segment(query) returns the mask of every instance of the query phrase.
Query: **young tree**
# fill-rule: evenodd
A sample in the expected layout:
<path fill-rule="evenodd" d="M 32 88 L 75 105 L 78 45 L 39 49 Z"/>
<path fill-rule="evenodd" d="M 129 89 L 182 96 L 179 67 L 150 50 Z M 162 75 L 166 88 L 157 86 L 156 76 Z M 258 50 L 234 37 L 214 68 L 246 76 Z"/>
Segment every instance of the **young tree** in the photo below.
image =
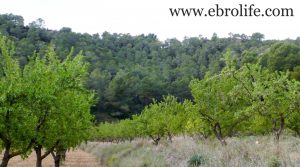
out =
<path fill-rule="evenodd" d="M 247 108 L 251 113 L 256 114 L 260 116 L 255 118 L 263 118 L 262 121 L 269 120 L 270 124 L 272 124 L 272 130 L 274 134 L 275 141 L 279 142 L 279 138 L 283 131 L 285 127 L 285 122 L 294 112 L 299 110 L 299 82 L 295 80 L 289 80 L 289 74 L 282 72 L 271 72 L 265 69 L 258 65 L 253 65 L 247 64 L 240 69 L 234 74 L 234 78 L 238 81 L 238 86 L 236 87 L 236 91 L 239 91 L 241 97 L 247 97 L 251 105 Z"/>
<path fill-rule="evenodd" d="M 162 110 L 158 103 L 155 102 L 146 107 L 145 108 L 139 116 L 134 116 L 133 119 L 136 123 L 137 121 L 137 130 L 140 136 L 148 136 L 152 139 L 154 144 L 157 145 L 162 137 L 165 135 L 165 121 L 164 119 Z"/>
<path fill-rule="evenodd" d="M 225 137 L 234 135 L 242 123 L 250 117 L 245 110 L 248 105 L 247 99 L 243 98 L 237 98 L 235 88 L 239 83 L 232 74 L 236 70 L 235 66 L 236 66 L 235 62 L 231 60 L 230 56 L 230 52 L 228 51 L 225 56 L 227 66 L 222 70 L 220 74 L 212 76 L 208 73 L 202 80 L 195 79 L 191 81 L 190 86 L 192 94 L 202 120 L 206 127 L 209 127 L 218 140 L 220 141 L 222 145 L 226 145 Z"/>
<path fill-rule="evenodd" d="M 7 166 L 9 159 L 17 155 L 21 155 L 26 156 L 34 147 L 37 157 L 36 167 L 40 167 L 44 158 L 53 151 L 60 149 L 66 150 L 89 138 L 90 129 L 92 125 L 92 117 L 89 111 L 94 102 L 94 93 L 85 89 L 85 82 L 87 75 L 87 65 L 83 60 L 82 53 L 72 58 L 72 53 L 62 62 L 56 55 L 52 47 L 49 47 L 46 57 L 41 58 L 35 54 L 24 68 L 23 71 L 17 61 L 12 58 L 14 51 L 14 47 L 11 41 L 4 37 L 0 37 L 1 60 L 0 73 L 0 105 L 0 137 L 2 146 L 5 150 L 1 165 L 3 167 Z M 42 148 L 46 148 L 46 152 L 42 155 Z"/>
<path fill-rule="evenodd" d="M 28 95 L 25 90 L 26 84 L 22 77 L 22 71 L 17 61 L 12 58 L 14 54 L 14 46 L 12 42 L 5 37 L 0 36 L 1 63 L 0 66 L 0 136 L 2 148 L 4 148 L 4 153 L 0 167 L 6 167 L 8 163 L 11 158 L 17 155 L 23 154 L 25 156 L 31 148 L 32 144 L 31 140 L 30 140 L 33 134 L 31 130 L 35 128 L 36 120 L 32 115 L 30 108 L 28 104 Z"/>
<path fill-rule="evenodd" d="M 45 125 L 42 130 L 42 136 L 47 139 L 43 141 L 42 140 L 42 144 L 48 152 L 52 152 L 51 153 L 54 157 L 55 167 L 59 167 L 61 163 L 62 153 L 70 148 L 74 148 L 84 140 L 88 140 L 90 136 L 92 131 L 91 127 L 93 126 L 92 120 L 92 116 L 90 114 L 90 108 L 94 101 L 93 94 L 89 93 L 91 92 L 71 91 L 70 90 L 61 92 L 57 99 L 57 110 L 53 111 Z"/>
<path fill-rule="evenodd" d="M 26 91 L 29 96 L 30 106 L 33 116 L 37 118 L 36 128 L 34 130 L 34 135 L 31 141 L 34 141 L 34 148 L 37 157 L 36 166 L 41 167 L 42 165 L 42 160 L 57 148 L 66 150 L 72 147 L 87 139 L 92 123 L 92 117 L 90 114 L 90 108 L 93 104 L 93 98 L 94 94 L 85 88 L 85 82 L 87 75 L 87 64 L 84 63 L 82 54 L 79 54 L 72 58 L 72 51 L 69 55 L 62 63 L 51 46 L 49 48 L 46 55 L 42 58 L 37 56 L 31 59 L 28 65 L 25 66 L 23 75 L 27 86 Z M 46 152 L 42 155 L 42 148 L 46 148 Z"/>
<path fill-rule="evenodd" d="M 180 103 L 176 97 L 172 96 L 166 96 L 163 101 L 158 104 L 161 108 L 161 112 L 163 112 L 163 116 L 165 131 L 165 137 L 166 135 L 171 143 L 172 141 L 172 137 L 175 135 L 184 133 L 186 122 L 187 124 L 188 117 L 193 110 L 191 110 L 192 106 L 192 102 L 188 100 L 183 101 L 185 102 Z"/>
<path fill-rule="evenodd" d="M 255 93 L 260 94 L 261 100 L 255 102 L 257 106 L 262 108 L 260 113 L 266 117 L 271 120 L 273 127 L 273 131 L 275 139 L 278 142 L 281 135 L 285 127 L 286 121 L 295 111 L 299 111 L 299 98 L 296 96 L 299 96 L 299 90 L 297 91 L 299 87 L 299 83 L 297 81 L 288 79 L 288 73 L 274 73 L 270 74 L 270 78 L 258 84 L 255 90 Z"/>
<path fill-rule="evenodd" d="M 144 109 L 141 115 L 133 117 L 133 121 L 137 122 L 137 133 L 140 133 L 140 137 L 144 135 L 151 137 L 151 138 L 156 146 L 162 137 L 168 136 L 169 140 L 172 141 L 172 136 L 176 134 L 183 133 L 184 131 L 187 120 L 187 116 L 191 105 L 193 104 L 189 101 L 185 101 L 182 103 L 177 102 L 177 98 L 173 96 L 167 96 L 160 102 L 155 101 Z"/>
<path fill-rule="evenodd" d="M 239 116 L 239 112 L 242 108 L 241 107 L 241 103 L 235 100 L 235 98 L 231 96 L 231 91 L 237 83 L 231 76 L 223 72 L 221 74 L 214 76 L 206 75 L 203 80 L 192 80 L 190 84 L 191 89 L 193 97 L 204 124 L 208 127 L 210 127 L 216 138 L 220 141 L 222 145 L 226 145 L 225 136 L 231 136 L 235 129 L 241 122 L 245 117 Z"/>

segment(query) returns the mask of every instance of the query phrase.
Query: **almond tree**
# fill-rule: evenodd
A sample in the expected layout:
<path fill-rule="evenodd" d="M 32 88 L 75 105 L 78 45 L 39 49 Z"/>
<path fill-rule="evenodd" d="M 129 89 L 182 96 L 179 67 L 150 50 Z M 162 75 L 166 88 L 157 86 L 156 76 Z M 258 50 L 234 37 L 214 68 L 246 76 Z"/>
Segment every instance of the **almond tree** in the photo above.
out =
<path fill-rule="evenodd" d="M 154 101 L 153 103 L 146 107 L 140 115 L 133 117 L 133 120 L 136 124 L 136 130 L 138 135 L 138 132 L 140 136 L 149 136 L 153 141 L 156 146 L 162 137 L 167 136 L 170 141 L 172 141 L 172 136 L 177 134 L 184 133 L 185 127 L 187 120 L 188 110 L 192 104 L 190 101 L 184 101 L 183 103 L 177 102 L 177 98 L 173 96 L 167 96 L 160 102 Z"/>
<path fill-rule="evenodd" d="M 32 131 L 35 127 L 36 123 L 36 119 L 32 115 L 30 108 L 28 99 L 28 95 L 25 90 L 26 85 L 22 77 L 22 71 L 17 61 L 11 57 L 14 55 L 14 46 L 12 42 L 5 37 L 0 36 L 1 63 L 0 66 L 0 135 L 1 145 L 4 150 L 4 153 L 0 167 L 6 167 L 10 159 L 15 156 L 22 154 L 24 156 L 28 155 L 28 150 L 30 150 L 33 143 L 31 139 L 33 135 Z"/>
<path fill-rule="evenodd" d="M 65 61 L 61 61 L 54 51 L 53 47 L 49 47 L 46 55 L 42 58 L 36 56 L 30 60 L 29 64 L 24 67 L 24 79 L 27 84 L 26 90 L 29 96 L 30 105 L 33 115 L 37 120 L 36 128 L 34 129 L 34 136 L 31 141 L 34 141 L 33 148 L 35 150 L 37 158 L 36 165 L 38 167 L 42 167 L 42 160 L 51 153 L 54 155 L 55 163 L 58 167 L 60 163 L 59 157 L 55 155 L 55 151 L 58 152 L 74 147 L 81 142 L 88 139 L 90 130 L 92 126 L 92 117 L 90 113 L 90 108 L 93 104 L 94 100 L 94 94 L 85 88 L 85 80 L 87 76 L 87 65 L 83 60 L 83 55 L 79 54 L 72 58 L 72 51 Z M 46 151 L 42 154 L 43 147 Z"/>
<path fill-rule="evenodd" d="M 261 121 L 268 121 L 272 128 L 268 131 L 272 131 L 274 135 L 275 141 L 278 142 L 281 135 L 286 125 L 286 121 L 290 119 L 290 117 L 295 115 L 294 113 L 299 110 L 299 82 L 295 80 L 289 80 L 289 73 L 285 72 L 271 72 L 267 69 L 263 69 L 260 65 L 256 64 L 248 64 L 233 72 L 232 71 L 232 75 L 237 82 L 234 92 L 236 92 L 235 96 L 241 98 L 247 99 L 247 102 L 251 104 L 245 109 L 252 115 L 258 117 L 252 117 L 261 119 L 253 119 L 252 124 L 261 124 Z M 253 132 L 257 129 L 252 129 Z M 268 127 L 262 127 L 265 129 Z"/>
<path fill-rule="evenodd" d="M 207 127 L 209 127 L 212 132 L 222 145 L 226 145 L 225 137 L 234 135 L 242 126 L 241 125 L 250 117 L 245 110 L 249 104 L 246 99 L 242 98 L 238 98 L 235 94 L 235 87 L 240 83 L 233 77 L 232 72 L 236 70 L 235 63 L 231 60 L 230 55 L 229 50 L 225 55 L 227 66 L 222 70 L 220 74 L 211 76 L 208 72 L 202 80 L 195 79 L 191 81 L 190 86 L 192 95 L 194 99 L 195 104 L 198 109 L 199 114 L 203 124 Z"/>
<path fill-rule="evenodd" d="M 233 130 L 234 131 L 244 118 L 243 116 L 239 116 L 240 106 L 241 102 L 235 101 L 235 98 L 231 96 L 231 91 L 237 83 L 235 80 L 225 73 L 221 73 L 220 75 L 212 76 L 208 75 L 202 80 L 195 80 L 191 81 L 190 88 L 200 115 L 203 124 L 210 128 L 214 135 L 219 140 L 222 145 L 226 145 L 225 137 L 232 135 Z"/>
<path fill-rule="evenodd" d="M 24 69 L 21 69 L 19 63 L 12 58 L 14 53 L 14 45 L 5 37 L 0 37 L 1 60 L 0 73 L 0 138 L 2 146 L 4 149 L 4 155 L 0 166 L 5 167 L 11 158 L 17 155 L 21 155 L 24 157 L 29 154 L 33 147 L 37 155 L 36 167 L 42 167 L 42 160 L 51 153 L 55 154 L 56 152 L 74 147 L 81 142 L 88 139 L 93 124 L 90 109 L 94 102 L 94 94 L 85 88 L 85 82 L 87 75 L 87 65 L 83 60 L 82 53 L 72 58 L 72 53 L 62 62 L 56 55 L 52 46 L 49 48 L 46 54 L 43 58 L 36 54 L 31 57 L 29 63 L 25 65 Z M 59 160 L 55 155 L 56 166 L 59 166 Z M 41 154 L 44 147 L 45 153 Z"/>

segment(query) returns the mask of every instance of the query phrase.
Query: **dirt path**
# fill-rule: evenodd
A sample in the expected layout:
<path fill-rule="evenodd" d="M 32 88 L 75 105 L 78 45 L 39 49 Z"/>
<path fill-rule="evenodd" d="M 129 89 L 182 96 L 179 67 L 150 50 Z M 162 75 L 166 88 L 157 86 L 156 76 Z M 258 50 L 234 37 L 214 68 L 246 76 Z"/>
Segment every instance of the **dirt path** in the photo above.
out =
<path fill-rule="evenodd" d="M 100 165 L 99 163 L 93 155 L 78 149 L 78 150 L 67 152 L 67 155 L 66 160 L 63 164 L 62 167 L 100 167 Z M 23 160 L 19 156 L 11 159 L 8 166 L 11 167 L 34 167 L 35 165 L 35 155 L 33 152 L 27 159 Z M 43 167 L 54 167 L 54 163 L 53 159 L 51 155 L 50 155 L 45 159 L 43 161 Z"/>

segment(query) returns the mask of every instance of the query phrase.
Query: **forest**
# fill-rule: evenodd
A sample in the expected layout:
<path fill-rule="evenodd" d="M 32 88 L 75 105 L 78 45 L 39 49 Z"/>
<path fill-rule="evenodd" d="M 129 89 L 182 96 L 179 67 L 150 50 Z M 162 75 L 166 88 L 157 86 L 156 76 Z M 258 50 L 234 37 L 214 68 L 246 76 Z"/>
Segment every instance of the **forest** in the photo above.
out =
<path fill-rule="evenodd" d="M 141 35 L 120 34 L 106 32 L 99 34 L 76 33 L 67 27 L 56 30 L 47 29 L 43 20 L 39 19 L 26 25 L 22 16 L 3 13 L 0 17 L 0 47 L 1 53 L 0 76 L 1 80 L 0 87 L 1 94 L 0 103 L 1 118 L 0 137 L 4 155 L 1 166 L 7 166 L 8 160 L 17 155 L 27 156 L 33 149 L 37 156 L 37 167 L 41 167 L 44 157 L 52 154 L 56 165 L 59 166 L 61 153 L 87 140 L 106 142 L 114 142 L 131 141 L 137 138 L 150 138 L 156 146 L 164 139 L 171 142 L 175 136 L 190 135 L 199 135 L 203 138 L 216 138 L 222 146 L 226 146 L 228 138 L 256 135 L 273 135 L 275 143 L 279 141 L 285 130 L 296 136 L 300 136 L 300 37 L 294 40 L 264 40 L 264 35 L 258 32 L 251 35 L 229 33 L 227 37 L 219 37 L 215 33 L 210 39 L 202 36 L 185 38 L 181 41 L 173 38 L 161 42 L 155 34 Z M 43 148 L 46 152 L 42 153 Z"/>
<path fill-rule="evenodd" d="M 231 34 L 226 38 L 219 38 L 215 33 L 211 39 L 202 36 L 194 37 L 186 37 L 182 42 L 174 38 L 164 41 L 160 41 L 155 34 L 133 36 L 129 34 L 120 34 L 105 32 L 102 35 L 96 34 L 91 35 L 72 32 L 71 28 L 61 28 L 59 31 L 47 29 L 43 20 L 39 19 L 27 25 L 24 25 L 24 19 L 20 16 L 9 14 L 4 14 L 0 16 L 0 32 L 4 35 L 8 35 L 15 42 L 16 48 L 15 55 L 23 67 L 28 61 L 28 57 L 35 52 L 42 55 L 45 53 L 49 44 L 53 45 L 57 54 L 64 60 L 74 46 L 74 55 L 82 50 L 86 61 L 90 63 L 88 83 L 88 88 L 96 91 L 98 99 L 96 106 L 92 110 L 98 121 L 117 120 L 115 119 L 128 118 L 134 114 L 140 113 L 145 106 L 151 103 L 153 99 L 161 100 L 163 96 L 169 94 L 176 97 L 180 100 L 192 98 L 189 88 L 189 83 L 193 78 L 202 79 L 208 71 L 212 74 L 219 73 L 225 65 L 224 53 L 229 49 L 239 67 L 246 63 L 254 63 L 260 60 L 261 65 L 273 71 L 277 70 L 282 71 L 290 70 L 295 72 L 294 76 L 299 79 L 300 64 L 299 49 L 300 39 L 280 41 L 274 40 L 264 40 L 264 35 L 259 33 L 255 33 L 250 36 L 242 34 Z"/>

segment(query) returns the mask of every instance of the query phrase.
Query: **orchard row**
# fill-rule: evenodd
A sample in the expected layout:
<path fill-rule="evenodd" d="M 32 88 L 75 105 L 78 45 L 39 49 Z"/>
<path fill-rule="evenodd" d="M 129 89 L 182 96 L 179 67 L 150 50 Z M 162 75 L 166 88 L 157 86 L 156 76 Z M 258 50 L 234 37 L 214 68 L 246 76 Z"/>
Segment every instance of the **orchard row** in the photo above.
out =
<path fill-rule="evenodd" d="M 174 135 L 201 134 L 205 137 L 215 137 L 224 145 L 226 145 L 226 137 L 237 136 L 267 134 L 272 133 L 276 141 L 278 141 L 285 128 L 296 133 L 294 134 L 300 134 L 300 82 L 290 78 L 289 72 L 272 72 L 267 69 L 262 68 L 259 64 L 246 64 L 239 69 L 232 59 L 229 51 L 225 54 L 226 66 L 220 74 L 214 75 L 207 74 L 202 80 L 195 79 L 191 81 L 189 86 L 193 97 L 193 101 L 187 100 L 180 101 L 173 96 L 167 96 L 161 101 L 155 101 L 144 109 L 140 115 L 134 115 L 131 119 L 127 119 L 112 123 L 103 123 L 99 125 L 97 134 L 95 138 L 102 141 L 115 141 L 130 140 L 139 137 L 151 137 L 156 145 L 162 137 L 167 137 L 170 141 Z"/>

